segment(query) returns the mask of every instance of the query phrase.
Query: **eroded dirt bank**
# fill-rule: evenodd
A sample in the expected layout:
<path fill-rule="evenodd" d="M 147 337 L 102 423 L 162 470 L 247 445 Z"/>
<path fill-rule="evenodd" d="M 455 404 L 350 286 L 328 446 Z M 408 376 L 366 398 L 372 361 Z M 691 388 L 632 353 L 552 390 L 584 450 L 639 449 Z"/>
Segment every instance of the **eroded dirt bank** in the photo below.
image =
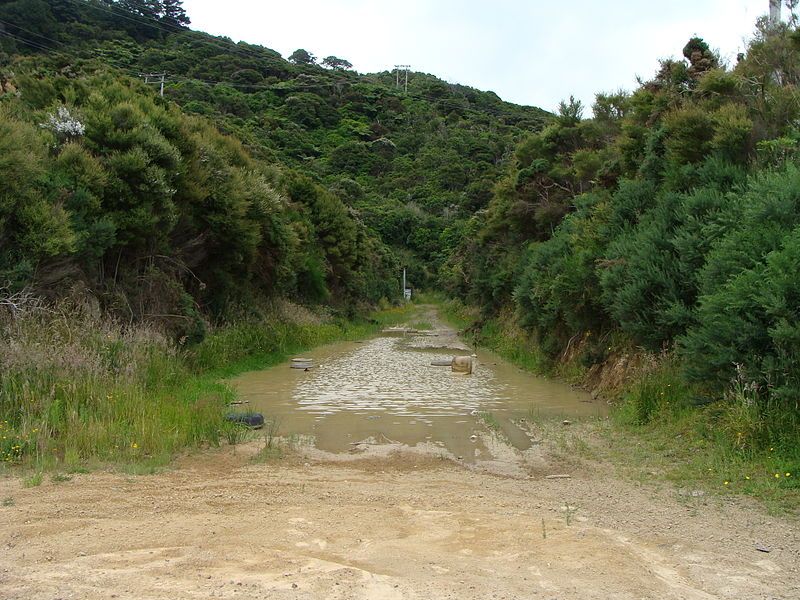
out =
<path fill-rule="evenodd" d="M 233 452 L 228 448 L 183 459 L 175 470 L 158 475 L 133 477 L 117 474 L 76 475 L 71 481 L 24 488 L 18 479 L 0 479 L 0 498 L 14 499 L 0 510 L 0 598 L 10 599 L 105 598 L 436 599 L 613 598 L 691 599 L 698 598 L 795 599 L 800 597 L 800 542 L 796 522 L 768 516 L 741 500 L 732 501 L 660 491 L 615 478 L 607 466 L 596 464 L 571 465 L 572 479 L 546 479 L 546 474 L 562 472 L 566 467 L 547 458 L 531 476 L 507 477 L 467 468 L 455 462 L 424 455 L 401 454 L 344 461 L 299 454 L 274 462 L 255 464 L 248 459 L 260 445 L 257 441 Z"/>

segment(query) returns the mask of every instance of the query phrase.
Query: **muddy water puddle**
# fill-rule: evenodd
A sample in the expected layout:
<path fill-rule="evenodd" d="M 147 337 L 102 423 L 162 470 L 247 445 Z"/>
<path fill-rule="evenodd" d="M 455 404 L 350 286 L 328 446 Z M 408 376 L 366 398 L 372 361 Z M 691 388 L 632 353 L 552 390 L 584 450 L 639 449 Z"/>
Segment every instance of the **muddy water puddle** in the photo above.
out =
<path fill-rule="evenodd" d="M 338 453 L 349 451 L 362 444 L 392 444 L 440 449 L 471 463 L 493 454 L 486 433 L 492 430 L 517 450 L 524 451 L 531 447 L 532 437 L 525 424 L 543 418 L 572 418 L 605 414 L 606 405 L 565 384 L 532 376 L 491 353 L 478 351 L 474 374 L 466 375 L 452 372 L 449 367 L 432 367 L 431 362 L 450 360 L 453 356 L 473 353 L 448 329 L 433 332 L 407 335 L 387 334 L 359 343 L 350 342 L 333 344 L 305 353 L 303 357 L 312 359 L 314 367 L 308 370 L 290 368 L 289 362 L 270 369 L 243 374 L 232 381 L 245 407 L 262 413 L 279 422 L 279 433 L 283 436 L 297 435 L 311 437 L 319 450 Z"/>

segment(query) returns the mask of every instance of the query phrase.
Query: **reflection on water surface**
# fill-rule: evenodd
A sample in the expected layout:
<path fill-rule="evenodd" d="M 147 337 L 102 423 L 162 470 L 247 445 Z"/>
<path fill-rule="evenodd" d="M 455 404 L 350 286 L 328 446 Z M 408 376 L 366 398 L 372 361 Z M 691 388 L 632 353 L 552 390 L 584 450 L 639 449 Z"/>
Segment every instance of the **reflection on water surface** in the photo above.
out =
<path fill-rule="evenodd" d="M 418 336 L 384 336 L 364 342 L 332 344 L 304 354 L 314 360 L 315 367 L 308 371 L 289 368 L 289 363 L 266 370 L 244 374 L 232 381 L 249 408 L 280 420 L 280 434 L 312 434 L 319 449 L 337 452 L 345 451 L 355 442 L 366 439 L 387 440 L 410 445 L 428 441 L 470 461 L 483 445 L 470 437 L 481 428 L 479 413 L 490 413 L 500 426 L 505 437 L 516 447 L 524 449 L 530 445 L 530 439 L 512 422 L 520 418 L 595 415 L 603 411 L 604 405 L 592 401 L 588 394 L 574 390 L 565 384 L 531 376 L 490 353 L 478 352 L 478 365 L 473 375 L 455 374 L 448 367 L 431 367 L 431 361 L 444 360 L 464 351 L 435 348 L 438 338 Z"/>

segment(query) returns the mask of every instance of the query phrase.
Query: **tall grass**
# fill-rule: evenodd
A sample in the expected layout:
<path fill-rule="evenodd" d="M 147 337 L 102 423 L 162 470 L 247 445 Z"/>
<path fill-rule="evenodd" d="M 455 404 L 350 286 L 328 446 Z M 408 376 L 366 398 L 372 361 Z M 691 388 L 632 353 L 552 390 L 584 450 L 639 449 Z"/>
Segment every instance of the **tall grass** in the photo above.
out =
<path fill-rule="evenodd" d="M 798 443 L 798 426 L 790 411 L 782 411 L 758 396 L 752 384 L 737 378 L 715 401 L 704 389 L 686 384 L 679 366 L 670 355 L 665 355 L 654 367 L 640 374 L 627 384 L 612 415 L 613 421 L 608 433 L 608 445 L 617 460 L 646 472 L 658 473 L 681 486 L 697 487 L 722 493 L 739 493 L 759 497 L 769 508 L 779 511 L 796 511 L 800 505 L 800 447 Z"/>
<path fill-rule="evenodd" d="M 235 323 L 212 330 L 200 344 L 186 348 L 172 342 L 157 331 L 143 326 L 130 327 L 78 314 L 64 314 L 42 311 L 20 318 L 0 321 L 0 464 L 32 464 L 44 468 L 59 466 L 69 469 L 90 463 L 126 462 L 163 464 L 181 449 L 219 445 L 225 431 L 224 414 L 235 393 L 221 380 L 236 373 L 275 365 L 293 354 L 320 344 L 368 336 L 381 327 L 403 319 L 411 308 L 386 310 L 359 322 L 326 319 L 316 322 L 291 322 L 279 310 L 261 320 Z"/>

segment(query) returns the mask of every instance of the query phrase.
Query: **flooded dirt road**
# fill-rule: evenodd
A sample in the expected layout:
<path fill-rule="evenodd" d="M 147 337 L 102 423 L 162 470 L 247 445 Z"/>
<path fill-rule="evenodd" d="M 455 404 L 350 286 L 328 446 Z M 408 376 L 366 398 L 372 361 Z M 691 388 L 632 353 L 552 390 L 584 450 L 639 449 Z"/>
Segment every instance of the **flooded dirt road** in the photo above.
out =
<path fill-rule="evenodd" d="M 795 600 L 800 597 L 800 535 L 796 519 L 771 516 L 747 500 L 620 479 L 612 465 L 593 459 L 591 422 L 578 419 L 566 427 L 560 417 L 572 410 L 593 414 L 579 393 L 511 372 L 480 353 L 481 364 L 473 379 L 427 368 L 424 363 L 450 351 L 408 349 L 408 335 L 402 347 L 393 345 L 402 338 L 383 337 L 364 344 L 330 347 L 313 354 L 319 370 L 292 374 L 288 368 L 241 377 L 237 382 L 246 395 L 283 418 L 282 458 L 264 450 L 265 438 L 186 456 L 165 473 L 138 477 L 117 473 L 76 474 L 68 482 L 46 478 L 39 487 L 25 487 L 21 478 L 0 478 L 0 597 L 4 600 L 124 599 L 417 600 L 644 600 Z M 377 382 L 365 374 L 386 368 L 381 349 L 408 362 Z M 436 337 L 418 336 L 412 344 L 431 347 L 449 336 L 448 349 L 459 342 L 450 332 Z M 505 426 L 497 428 L 471 414 L 486 409 Z M 519 419 L 551 410 L 558 418 Z M 424 397 L 407 395 L 411 389 L 424 390 Z M 372 412 L 369 397 L 381 408 Z M 539 401 L 539 413 L 527 406 Z"/>
<path fill-rule="evenodd" d="M 419 317 L 433 326 L 429 331 L 394 329 L 366 342 L 332 344 L 303 355 L 315 365 L 308 370 L 290 368 L 290 362 L 271 369 L 243 374 L 232 382 L 248 409 L 260 412 L 277 421 L 281 436 L 300 435 L 318 450 L 336 453 L 350 451 L 359 446 L 390 445 L 394 450 L 410 448 L 472 463 L 497 459 L 492 450 L 498 446 L 487 435 L 487 428 L 502 436 L 511 447 L 520 452 L 528 451 L 537 443 L 529 425 L 541 418 L 573 419 L 577 417 L 605 415 L 608 408 L 605 403 L 563 383 L 533 376 L 508 363 L 495 354 L 467 347 L 451 328 L 445 327 L 430 308 Z M 470 355 L 477 352 L 473 374 L 465 375 L 431 363 L 448 363 L 453 356 Z"/>

